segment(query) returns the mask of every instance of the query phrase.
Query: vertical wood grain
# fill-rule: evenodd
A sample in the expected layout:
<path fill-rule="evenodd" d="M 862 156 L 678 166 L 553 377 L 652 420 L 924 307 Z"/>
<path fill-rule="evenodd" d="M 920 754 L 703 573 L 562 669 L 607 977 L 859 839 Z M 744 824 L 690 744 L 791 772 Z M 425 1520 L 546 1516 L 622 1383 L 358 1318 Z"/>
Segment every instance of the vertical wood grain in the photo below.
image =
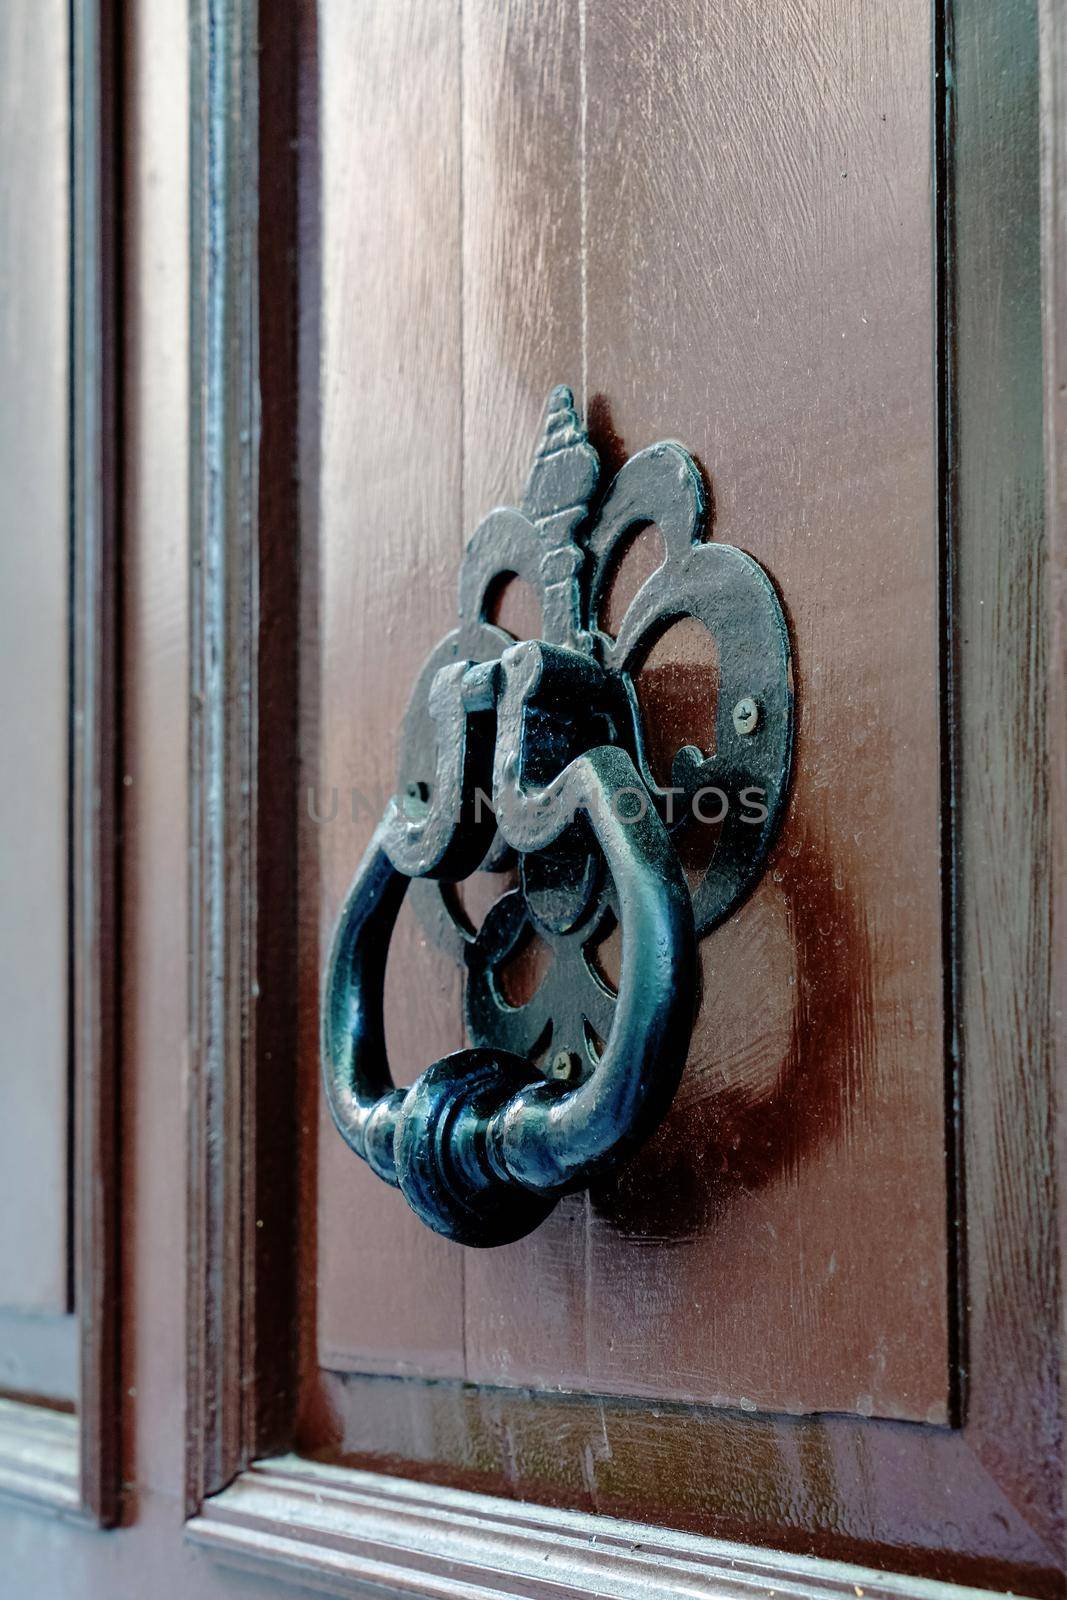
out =
<path fill-rule="evenodd" d="M 297 1148 L 296 985 L 297 644 L 300 596 L 297 524 L 297 64 L 303 42 L 295 10 L 268 15 L 244 0 L 205 0 L 193 25 L 192 279 L 191 548 L 192 553 L 190 790 L 193 1091 L 190 1098 L 187 1498 L 192 1508 L 261 1451 L 290 1436 L 296 1363 L 292 1346 Z"/>
<path fill-rule="evenodd" d="M 72 582 L 70 899 L 71 1065 L 74 1098 L 73 1179 L 73 1267 L 79 1344 L 80 1490 L 83 1508 L 100 1523 L 111 1524 L 119 1515 L 120 1495 L 118 1016 L 119 725 L 119 502 L 121 490 L 120 433 L 121 164 L 118 134 L 122 59 L 116 12 L 108 0 L 86 0 L 71 12 L 72 205 L 71 210 L 71 493 Z"/>
<path fill-rule="evenodd" d="M 752 552 L 780 587 L 793 631 L 800 723 L 791 806 L 769 870 L 748 905 L 702 944 L 703 998 L 683 1086 L 662 1133 L 593 1204 L 590 1371 L 597 1388 L 711 1398 L 760 1409 L 828 1409 L 943 1421 L 948 1397 L 939 799 L 938 563 L 933 270 L 931 18 L 925 0 L 904 0 L 878 12 L 846 0 L 806 8 L 784 2 L 765 8 L 589 6 L 587 26 L 588 381 L 629 453 L 667 433 L 681 435 L 711 477 L 716 537 Z"/>
<path fill-rule="evenodd" d="M 637 8 L 557 3 L 528 8 L 466 7 L 461 27 L 464 431 L 463 537 L 488 506 L 519 494 L 546 386 L 588 375 L 590 419 L 609 473 L 622 451 L 680 432 L 713 474 L 719 536 L 754 550 L 782 585 L 797 635 L 802 725 L 796 801 L 772 871 L 751 904 L 703 947 L 705 998 L 688 1072 L 668 1128 L 620 1179 L 594 1195 L 592 1225 L 576 1200 L 532 1240 L 466 1262 L 466 1375 L 804 1410 L 825 1407 L 941 1420 L 949 1402 L 940 865 L 939 622 L 935 420 L 930 21 L 919 1 L 861 25 L 849 4 L 823 8 L 814 34 L 787 5 L 773 18 L 682 6 L 670 29 Z M 661 645 L 648 691 L 665 702 L 703 672 L 680 629 Z M 755 127 L 742 109 L 762 93 L 767 59 L 777 74 L 776 118 Z M 872 1252 L 884 1206 L 906 1191 L 908 1226 Z M 322 1343 L 338 1366 L 377 1369 L 379 1358 L 348 1360 L 340 1337 Z M 328 1217 L 341 1214 L 325 1167 Z M 753 1343 L 754 1319 L 780 1331 Z"/>
<path fill-rule="evenodd" d="M 60 0 L 15 0 L 0 17 L 0 52 L 6 85 L 0 112 L 0 140 L 6 153 L 0 196 L 0 344 L 10 387 L 0 438 L 0 477 L 6 504 L 0 585 L 0 724 L 4 736 L 5 778 L 0 795 L 0 875 L 5 911 L 0 927 L 0 1011 L 4 1018 L 3 1071 L 7 1112 L 0 1123 L 0 1210 L 11 1221 L 0 1237 L 0 1304 L 37 1312 L 69 1310 L 68 1225 L 68 818 L 69 412 L 69 31 L 67 10 Z"/>
<path fill-rule="evenodd" d="M 1053 0 L 1042 0 L 1039 7 L 1041 76 L 1043 341 L 1045 356 L 1045 511 L 1049 553 L 1048 598 L 1049 626 L 1049 690 L 1048 717 L 1052 811 L 1051 894 L 1053 1026 L 1053 1091 L 1057 1112 L 1057 1194 L 1067 1193 L 1067 979 L 1067 939 L 1063 936 L 1067 911 L 1067 611 L 1067 13 Z M 1063 1396 L 1067 1308 L 1062 1285 L 1063 1262 L 1067 1248 L 1067 1213 L 1061 1205 L 1056 1220 L 1061 1279 L 1059 1302 L 1060 1391 Z"/>
<path fill-rule="evenodd" d="M 850 1379 L 862 1415 L 785 1417 L 737 1409 L 424 1385 L 330 1377 L 340 1456 L 720 1533 L 1033 1594 L 1062 1594 L 1058 1264 L 1052 1246 L 1048 872 L 1048 727 L 1041 426 L 1036 6 L 966 6 L 932 37 L 927 10 L 903 1 L 877 14 L 836 5 L 723 15 L 708 6 L 672 6 L 662 28 L 631 7 L 587 6 L 586 206 L 589 386 L 601 441 L 613 426 L 631 451 L 688 415 L 717 496 L 717 533 L 755 551 L 782 581 L 797 643 L 806 771 L 779 861 L 780 919 L 757 899 L 717 939 L 736 936 L 735 956 L 705 968 L 722 1001 L 715 1016 L 734 1080 L 722 1138 L 767 1130 L 768 1082 L 744 1047 L 751 1027 L 747 975 L 803 997 L 757 1019 L 770 1061 L 831 1061 L 847 1094 L 839 1105 L 799 1073 L 770 1128 L 766 1166 L 727 1155 L 710 1218 L 700 1210 L 707 1175 L 654 1167 L 596 1197 L 599 1305 L 606 1313 L 602 1371 L 640 1360 L 657 1381 L 692 1380 L 694 1355 L 718 1361 L 723 1314 L 706 1300 L 715 1268 L 674 1222 L 695 1217 L 745 1268 L 739 1283 L 778 1293 L 773 1250 L 788 1252 L 801 1319 L 752 1315 L 743 1328 L 749 1370 L 769 1374 L 768 1343 L 808 1385 Z M 948 661 L 955 673 L 959 866 L 959 1075 L 945 1108 L 941 984 L 938 516 L 947 503 L 953 560 Z M 834 1294 L 821 1291 L 812 1249 L 836 1227 L 869 1244 L 869 1302 L 854 1300 L 856 1335 L 833 1345 Z M 951 1425 L 901 1426 L 876 1412 L 947 1418 L 949 1221 L 965 1224 L 963 1405 Z M 856 1393 L 876 1316 L 891 1330 L 921 1329 L 915 1352 L 890 1346 L 880 1393 Z M 934 162 L 962 247 L 938 267 L 956 293 L 934 308 Z M 949 1210 L 945 1111 L 965 1121 L 965 1218 Z M 831 794 L 842 772 L 871 809 L 847 849 Z M 951 356 L 952 449 L 936 438 L 935 346 Z M 679 1344 L 634 1339 L 626 1324 L 654 1309 L 668 1322 L 689 1296 Z M 882 1204 L 868 1212 L 856 1154 L 881 1139 L 885 1164 L 871 1175 Z M 469 1299 L 467 1328 L 511 1336 L 499 1303 L 476 1317 Z M 783 1191 L 801 1209 L 783 1243 L 769 1237 Z M 706 1137 L 708 1091 L 685 1109 L 687 1138 Z M 756 1198 L 769 1243 L 730 1222 Z M 959 121 L 935 151 L 933 120 L 957 109 Z M 760 82 L 737 95 L 740 60 Z M 728 135 L 710 142 L 704 119 L 714 117 Z M 704 48 L 675 49 L 689 26 Z M 828 1194 L 804 1197 L 809 1170 Z M 613 1266 L 624 1233 L 630 1269 Z M 852 1296 L 866 1269 L 852 1257 Z"/>
<path fill-rule="evenodd" d="M 492 0 L 466 0 L 463 10 L 464 509 L 464 543 L 487 510 L 500 503 L 515 504 L 521 496 L 548 391 L 560 381 L 580 387 L 582 354 L 580 79 L 580 15 L 574 0 L 546 0 L 530 7 L 499 6 Z M 475 1382 L 582 1382 L 585 1366 L 584 1296 L 587 1196 L 570 1196 L 533 1235 L 504 1250 L 471 1252 L 466 1264 L 466 1377 Z M 489 882 L 489 898 L 501 891 Z"/>
<path fill-rule="evenodd" d="M 180 0 L 157 0 L 133 13 L 126 31 L 123 105 L 124 267 L 122 570 L 123 653 L 122 738 L 121 988 L 122 1464 L 126 1518 L 142 1522 L 159 1506 L 174 1527 L 180 1522 L 185 1489 L 187 1170 L 186 1120 L 189 1094 L 189 808 L 188 775 L 189 671 L 190 144 L 189 7 Z"/>
<path fill-rule="evenodd" d="M 323 269 L 321 487 L 321 719 L 316 791 L 304 797 L 318 835 L 324 951 L 346 888 L 394 783 L 397 734 L 417 666 L 454 619 L 460 526 L 462 440 L 460 198 L 460 41 L 458 0 L 351 5 L 328 0 L 320 8 Z M 435 1376 L 460 1375 L 463 1369 L 463 1251 L 431 1235 L 339 1140 L 323 1109 L 320 1127 L 319 1346 L 324 1361 Z M 406 906 L 392 946 L 387 979 L 387 1041 L 397 1081 L 408 1083 L 431 1061 L 460 1045 L 458 977 L 448 960 L 431 950 Z"/>
<path fill-rule="evenodd" d="M 257 468 L 260 424 L 257 331 L 258 8 L 244 0 L 201 0 L 190 16 L 193 115 L 190 163 L 190 515 L 189 938 L 190 957 L 187 1227 L 187 1505 L 190 1511 L 245 1463 L 254 1433 L 252 1406 L 254 1279 L 250 1270 L 256 1201 L 246 1162 L 249 1111 L 255 1103 L 258 849 L 256 800 L 259 637 Z"/>
<path fill-rule="evenodd" d="M 977 1455 L 996 1482 L 1013 1482 L 1014 1461 L 1032 1463 L 1027 1514 L 1045 1539 L 1063 1545 L 1059 1368 L 1047 1355 L 1060 1327 L 1062 1281 L 1052 1201 L 1054 1021 L 1050 898 L 1058 801 L 1055 762 L 1063 728 L 1050 721 L 1057 671 L 1050 660 L 1041 260 L 1041 175 L 1037 0 L 985 1 L 968 22 L 957 16 L 955 70 L 957 124 L 970 132 L 956 146 L 956 277 L 958 306 L 958 630 L 962 678 L 959 713 L 961 860 L 976 867 L 960 901 L 964 1163 L 966 1187 L 967 1412 L 978 1436 Z"/>
<path fill-rule="evenodd" d="M 258 10 L 257 195 L 255 342 L 259 393 L 259 444 L 255 489 L 258 522 L 254 569 L 257 635 L 253 764 L 255 801 L 254 1056 L 244 1139 L 245 1272 L 251 1288 L 246 1345 L 251 1395 L 248 1447 L 251 1456 L 273 1451 L 291 1439 L 296 1402 L 298 1360 L 294 1336 L 300 1134 L 297 1059 L 299 1006 L 298 859 L 300 650 L 305 590 L 316 591 L 314 570 L 305 579 L 299 530 L 302 508 L 300 321 L 305 298 L 315 305 L 308 280 L 317 286 L 318 261 L 301 253 L 299 183 L 306 131 L 300 120 L 315 59 L 314 7 L 303 4 Z M 305 203 L 317 206 L 317 185 L 310 186 Z"/>

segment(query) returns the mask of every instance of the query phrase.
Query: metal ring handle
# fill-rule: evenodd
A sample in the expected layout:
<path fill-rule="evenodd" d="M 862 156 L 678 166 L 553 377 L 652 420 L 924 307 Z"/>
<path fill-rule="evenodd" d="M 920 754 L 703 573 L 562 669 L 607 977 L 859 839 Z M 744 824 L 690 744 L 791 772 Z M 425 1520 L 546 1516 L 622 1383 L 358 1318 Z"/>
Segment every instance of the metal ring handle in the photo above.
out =
<path fill-rule="evenodd" d="M 620 816 L 613 797 L 643 787 L 631 758 L 618 747 L 600 746 L 573 759 L 551 786 L 556 803 L 537 845 L 549 843 L 581 816 L 591 830 L 615 883 L 622 937 L 622 960 L 616 1016 L 603 1054 L 590 1078 L 574 1088 L 546 1080 L 532 1061 L 505 1051 L 466 1048 L 436 1061 L 407 1091 L 393 1088 L 384 1039 L 383 996 L 386 960 L 393 927 L 410 878 L 393 866 L 383 842 L 395 826 L 392 806 L 375 833 L 346 898 L 327 968 L 322 1043 L 325 1088 L 332 1117 L 344 1139 L 384 1180 L 399 1187 L 415 1213 L 435 1231 L 461 1243 L 484 1246 L 510 1242 L 533 1230 L 566 1192 L 583 1187 L 626 1157 L 658 1126 L 673 1098 L 685 1059 L 695 1008 L 695 939 L 692 901 L 676 854 L 653 804 L 633 818 Z"/>

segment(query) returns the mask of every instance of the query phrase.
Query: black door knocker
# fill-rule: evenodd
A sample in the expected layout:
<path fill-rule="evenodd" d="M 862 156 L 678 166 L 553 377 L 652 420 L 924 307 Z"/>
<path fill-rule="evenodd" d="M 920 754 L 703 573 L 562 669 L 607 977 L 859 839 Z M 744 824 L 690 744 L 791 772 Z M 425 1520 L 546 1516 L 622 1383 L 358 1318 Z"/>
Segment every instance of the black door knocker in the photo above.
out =
<path fill-rule="evenodd" d="M 670 1107 L 685 1060 L 694 1017 L 696 942 L 736 909 L 763 870 L 786 804 L 794 736 L 789 634 L 773 584 L 756 561 L 737 548 L 705 540 L 706 493 L 690 454 L 673 441 L 656 444 L 628 459 L 604 494 L 597 496 L 599 461 L 565 387 L 553 390 L 521 507 L 491 510 L 468 543 L 459 578 L 459 622 L 425 662 L 404 720 L 399 785 L 360 865 L 340 915 L 325 979 L 322 1044 L 325 1089 L 333 1119 L 348 1144 L 437 1232 L 469 1246 L 513 1242 L 538 1226 L 562 1196 L 612 1169 L 649 1137 Z M 426 907 L 465 970 L 466 1048 L 432 1063 L 409 1089 L 393 1088 L 384 1040 L 383 991 L 388 944 L 403 896 L 412 880 L 425 884 Z M 670 788 L 652 778 L 634 679 L 652 646 L 672 623 L 697 618 L 716 642 L 719 674 L 713 755 L 686 744 L 674 756 Z M 649 523 L 660 531 L 666 556 L 629 605 L 615 639 L 597 625 L 621 542 Z M 709 865 L 690 888 L 671 837 L 701 791 L 713 790 L 728 799 Z M 542 638 L 520 642 L 486 619 L 492 593 L 506 574 L 522 577 L 542 600 Z M 450 908 L 441 886 L 515 863 L 519 885 L 499 897 L 475 934 Z M 525 1005 L 507 1004 L 496 981 L 501 967 L 533 929 L 548 943 L 555 959 L 541 987 Z M 617 993 L 596 972 L 590 953 L 614 919 L 620 924 L 622 953 Z"/>

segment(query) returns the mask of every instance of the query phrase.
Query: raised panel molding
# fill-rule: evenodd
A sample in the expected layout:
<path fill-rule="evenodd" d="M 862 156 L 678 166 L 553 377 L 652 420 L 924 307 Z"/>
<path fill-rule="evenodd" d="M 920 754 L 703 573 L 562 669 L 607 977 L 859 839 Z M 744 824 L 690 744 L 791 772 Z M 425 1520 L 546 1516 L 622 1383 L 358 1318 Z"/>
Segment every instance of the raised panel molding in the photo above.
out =
<path fill-rule="evenodd" d="M 984 1591 L 781 1553 L 600 1516 L 536 1507 L 494 1497 L 318 1464 L 290 1455 L 260 1462 L 211 1499 L 187 1526 L 187 1537 L 244 1570 L 284 1575 L 324 1594 L 351 1595 L 386 1592 L 436 1600 L 557 1600 L 561 1597 L 610 1597 L 614 1600 L 725 1600 L 732 1596 L 797 1597 L 816 1600 L 965 1600 Z"/>
<path fill-rule="evenodd" d="M 82 0 L 72 7 L 72 160 L 72 593 L 71 1042 L 74 1095 L 74 1295 L 79 1334 L 80 1497 L 85 1512 L 103 1526 L 116 1522 L 120 1511 L 119 1189 L 117 1036 L 118 960 L 117 876 L 120 834 L 117 662 L 119 545 L 118 374 L 121 154 L 117 132 L 121 76 L 120 16 L 112 0 Z"/>
<path fill-rule="evenodd" d="M 195 0 L 191 12 L 191 142 L 190 693 L 190 1071 L 187 1206 L 186 1510 L 191 1512 L 258 1454 L 288 1443 L 292 1394 L 296 1129 L 293 1109 L 295 901 L 293 742 L 295 738 L 297 558 L 295 482 L 291 468 L 293 384 L 295 157 L 289 118 L 294 108 L 296 6 L 261 20 L 256 0 Z"/>
<path fill-rule="evenodd" d="M 79 1421 L 73 1414 L 0 1398 L 0 1494 L 81 1518 L 93 1513 L 83 1497 Z"/>

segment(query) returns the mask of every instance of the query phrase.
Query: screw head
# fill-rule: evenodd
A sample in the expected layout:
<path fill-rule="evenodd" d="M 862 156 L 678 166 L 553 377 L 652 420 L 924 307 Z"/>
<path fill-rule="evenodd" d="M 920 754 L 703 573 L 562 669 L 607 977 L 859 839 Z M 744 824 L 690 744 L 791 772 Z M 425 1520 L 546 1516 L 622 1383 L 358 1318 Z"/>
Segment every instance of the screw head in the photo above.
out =
<path fill-rule="evenodd" d="M 557 1081 L 570 1082 L 576 1079 L 580 1071 L 580 1063 L 577 1056 L 573 1052 L 562 1050 L 555 1055 L 550 1068 L 550 1076 Z"/>
<path fill-rule="evenodd" d="M 747 736 L 754 733 L 759 723 L 759 707 L 754 698 L 746 696 L 739 700 L 734 707 L 732 713 L 732 720 L 735 731 L 740 735 Z"/>
<path fill-rule="evenodd" d="M 431 786 L 427 783 L 422 781 L 413 781 L 406 784 L 402 804 L 402 808 L 410 819 L 418 820 L 424 817 L 428 811 L 432 794 Z"/>

